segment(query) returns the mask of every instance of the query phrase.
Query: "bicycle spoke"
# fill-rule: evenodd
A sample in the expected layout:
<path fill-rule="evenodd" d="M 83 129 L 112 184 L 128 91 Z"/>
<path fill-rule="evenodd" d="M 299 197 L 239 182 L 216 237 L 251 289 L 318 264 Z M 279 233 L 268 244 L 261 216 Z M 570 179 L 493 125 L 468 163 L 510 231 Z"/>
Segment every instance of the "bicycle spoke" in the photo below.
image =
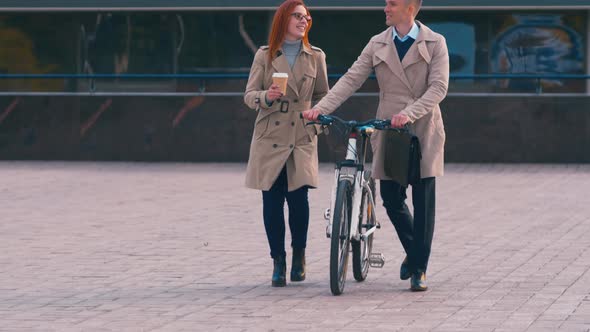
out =
<path fill-rule="evenodd" d="M 369 259 L 372 249 L 373 234 L 366 236 L 365 234 L 375 226 L 375 221 L 373 213 L 373 207 L 368 190 L 366 188 L 363 192 L 363 196 L 361 200 L 361 213 L 358 232 L 360 233 L 361 237 L 358 242 L 353 243 L 353 270 L 354 276 L 357 281 L 364 281 L 367 276 L 370 264 L 369 263 Z M 372 184 L 369 185 L 370 190 L 374 190 Z"/>

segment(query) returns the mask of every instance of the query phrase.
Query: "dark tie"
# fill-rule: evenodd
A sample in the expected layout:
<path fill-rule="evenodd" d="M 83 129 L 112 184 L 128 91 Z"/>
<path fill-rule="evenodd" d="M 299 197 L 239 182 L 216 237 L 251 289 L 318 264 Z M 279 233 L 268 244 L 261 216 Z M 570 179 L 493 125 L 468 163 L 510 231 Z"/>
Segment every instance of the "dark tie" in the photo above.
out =
<path fill-rule="evenodd" d="M 408 37 L 405 41 L 401 41 L 397 36 L 394 39 L 394 41 L 400 61 L 401 62 L 409 49 L 414 42 L 414 38 Z"/>

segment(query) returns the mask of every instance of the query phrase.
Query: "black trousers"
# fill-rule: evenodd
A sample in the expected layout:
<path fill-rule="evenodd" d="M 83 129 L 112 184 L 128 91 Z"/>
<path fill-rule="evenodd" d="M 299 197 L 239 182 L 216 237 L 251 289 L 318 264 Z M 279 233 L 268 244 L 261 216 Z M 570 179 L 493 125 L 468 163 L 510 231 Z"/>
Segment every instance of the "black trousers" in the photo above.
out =
<path fill-rule="evenodd" d="M 412 271 L 416 273 L 426 272 L 427 267 L 430 254 L 434 230 L 435 218 L 435 177 L 421 179 L 418 184 L 412 185 L 412 199 L 414 210 L 414 217 L 410 212 L 405 202 L 406 198 L 406 188 L 393 181 L 385 180 L 380 180 L 380 190 L 383 203 L 387 213 L 395 228 L 404 249 L 408 257 L 409 265 Z"/>
<path fill-rule="evenodd" d="M 285 228 L 284 205 L 286 199 L 289 212 L 289 223 L 292 239 L 291 245 L 293 249 L 304 249 L 306 246 L 309 218 L 308 187 L 305 186 L 294 191 L 288 193 L 288 186 L 286 168 L 285 166 L 279 176 L 269 191 L 262 191 L 263 201 L 263 216 L 266 233 L 270 249 L 271 258 L 286 257 L 285 244 Z"/>

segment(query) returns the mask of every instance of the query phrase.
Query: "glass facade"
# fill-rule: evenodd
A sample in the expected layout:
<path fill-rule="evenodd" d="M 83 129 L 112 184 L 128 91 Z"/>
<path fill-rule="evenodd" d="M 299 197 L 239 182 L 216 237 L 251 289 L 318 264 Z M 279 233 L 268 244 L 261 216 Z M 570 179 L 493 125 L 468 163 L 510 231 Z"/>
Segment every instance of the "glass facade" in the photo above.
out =
<path fill-rule="evenodd" d="M 38 13 L 5 13 L 0 18 L 0 72 L 7 74 L 73 74 L 86 73 L 109 74 L 248 73 L 255 50 L 261 45 L 265 45 L 272 18 L 272 11 L 244 11 L 190 12 Z M 452 75 L 463 75 L 461 79 L 452 80 L 452 92 L 534 92 L 539 84 L 545 92 L 586 92 L 586 80 L 554 78 L 540 81 L 520 78 L 483 79 L 463 76 L 488 74 L 552 74 L 559 75 L 588 73 L 588 11 L 444 11 L 422 11 L 417 18 L 445 36 L 449 47 Z M 344 11 L 312 10 L 313 26 L 310 35 L 311 43 L 323 49 L 327 55 L 329 74 L 342 74 L 354 61 L 370 37 L 386 28 L 382 11 Z M 91 82 L 87 80 L 69 80 L 14 79 L 0 81 L 2 91 L 85 91 L 89 89 L 127 91 L 175 91 L 187 89 L 184 83 L 172 79 L 123 81 L 114 79 Z"/>
<path fill-rule="evenodd" d="M 0 74 L 54 75 L 59 74 L 118 74 L 93 80 L 87 77 L 0 79 L 0 159 L 119 160 L 168 161 L 245 161 L 248 157 L 249 145 L 256 114 L 244 105 L 242 95 L 254 53 L 267 39 L 273 12 L 265 9 L 183 10 L 151 10 L 107 11 L 104 6 L 130 4 L 128 0 L 101 0 L 102 10 L 38 11 L 4 12 L 1 4 L 24 5 L 29 0 L 0 0 Z M 478 9 L 464 7 L 444 10 L 423 10 L 417 18 L 445 36 L 449 47 L 452 79 L 448 97 L 441 103 L 447 136 L 445 160 L 451 162 L 587 162 L 583 141 L 588 137 L 588 80 L 568 78 L 563 75 L 588 75 L 588 18 L 590 7 L 551 9 L 509 9 L 511 4 L 534 4 L 535 0 L 481 0 L 494 8 Z M 386 28 L 382 10 L 324 10 L 312 10 L 313 22 L 310 41 L 327 53 L 329 75 L 343 74 L 355 60 L 370 38 Z M 373 93 L 348 99 L 338 111 L 343 118 L 363 120 L 373 116 L 379 100 Z M 233 5 L 247 1 L 215 0 L 194 1 L 184 0 L 140 0 L 133 3 L 175 6 L 183 1 L 196 7 L 204 2 Z M 38 4 L 90 6 L 93 0 L 36 0 Z M 313 4 L 329 3 L 382 6 L 382 0 L 342 0 L 337 2 L 319 0 Z M 237 75 L 232 79 L 174 77 L 178 74 L 214 74 Z M 332 152 L 322 135 L 320 139 L 320 158 L 331 161 Z M 435 6 L 468 5 L 474 2 L 466 0 L 437 0 Z M 587 0 L 551 0 L 552 5 L 570 6 Z M 368 80 L 361 92 L 377 92 L 376 80 Z M 560 95 L 537 95 L 542 92 L 583 93 L 564 98 Z M 554 75 L 541 81 L 525 75 Z M 276 1 L 260 0 L 252 3 L 276 5 Z M 573 134 L 581 144 L 564 141 Z M 230 93 L 195 95 L 197 91 Z"/>

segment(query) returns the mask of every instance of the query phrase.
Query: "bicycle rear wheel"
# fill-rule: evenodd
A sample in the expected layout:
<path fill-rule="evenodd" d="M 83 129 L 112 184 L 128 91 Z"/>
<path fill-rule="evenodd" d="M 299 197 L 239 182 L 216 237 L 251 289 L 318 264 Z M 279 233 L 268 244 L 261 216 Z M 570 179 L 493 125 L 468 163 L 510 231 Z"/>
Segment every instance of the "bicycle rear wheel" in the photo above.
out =
<path fill-rule="evenodd" d="M 363 190 L 361 202 L 361 214 L 359 222 L 358 231 L 361 237 L 358 241 L 352 241 L 352 257 L 353 273 L 355 280 L 360 282 L 366 279 L 370 265 L 369 262 L 369 258 L 372 251 L 373 239 L 374 233 L 370 234 L 365 240 L 362 236 L 370 229 L 376 225 L 376 221 L 373 203 L 369 198 L 369 194 L 367 190 Z M 374 180 L 370 178 L 369 186 L 373 194 L 375 193 L 375 187 Z"/>
<path fill-rule="evenodd" d="M 343 291 L 346 277 L 350 240 L 351 203 L 352 186 L 350 182 L 346 180 L 339 180 L 335 201 L 331 237 L 330 264 L 330 287 L 333 295 L 340 295 Z"/>

